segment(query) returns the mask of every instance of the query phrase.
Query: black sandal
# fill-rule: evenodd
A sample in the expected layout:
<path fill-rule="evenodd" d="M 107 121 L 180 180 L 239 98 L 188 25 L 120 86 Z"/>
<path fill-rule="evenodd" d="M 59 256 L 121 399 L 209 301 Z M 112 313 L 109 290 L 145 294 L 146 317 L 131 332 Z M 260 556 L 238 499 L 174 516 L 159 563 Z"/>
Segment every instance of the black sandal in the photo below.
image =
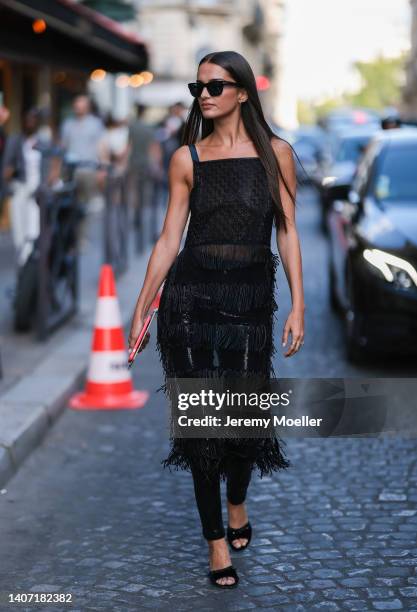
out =
<path fill-rule="evenodd" d="M 208 575 L 212 584 L 220 588 L 234 588 L 238 585 L 239 577 L 233 565 L 231 565 L 224 568 L 217 570 L 210 570 Z M 221 584 L 217 582 L 217 580 L 226 577 L 232 577 L 236 581 L 232 584 Z"/>
<path fill-rule="evenodd" d="M 245 549 L 249 546 L 252 536 L 252 526 L 249 520 L 245 525 L 240 528 L 233 529 L 229 525 L 227 528 L 227 538 L 230 545 L 235 551 L 240 551 Z M 240 539 L 240 538 L 248 540 L 246 544 L 239 547 L 235 547 L 232 542 L 236 539 Z"/>

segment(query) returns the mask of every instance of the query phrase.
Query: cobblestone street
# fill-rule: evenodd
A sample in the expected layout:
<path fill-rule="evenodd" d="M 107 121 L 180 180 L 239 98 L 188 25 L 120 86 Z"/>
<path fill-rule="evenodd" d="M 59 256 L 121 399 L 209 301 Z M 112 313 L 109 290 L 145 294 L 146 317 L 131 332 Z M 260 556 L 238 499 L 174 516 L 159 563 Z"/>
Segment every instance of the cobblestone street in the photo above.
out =
<path fill-rule="evenodd" d="M 135 388 L 151 391 L 150 401 L 140 410 L 72 412 L 69 408 L 0 494 L 0 533 L 2 564 L 0 575 L 0 610 L 51 610 L 133 612 L 144 609 L 188 611 L 257 609 L 290 612 L 321 610 L 396 610 L 417 611 L 417 440 L 412 438 L 288 438 L 286 451 L 293 468 L 263 480 L 254 474 L 246 507 L 255 531 L 250 548 L 242 554 L 231 553 L 241 579 L 238 589 L 228 592 L 213 588 L 207 578 L 208 554 L 194 501 L 191 477 L 189 473 L 164 471 L 160 463 L 168 454 L 168 409 L 161 393 L 155 393 L 162 380 L 153 332 L 151 344 L 134 365 Z M 343 358 L 339 322 L 329 313 L 325 293 L 324 241 L 315 230 L 316 210 L 307 197 L 300 216 L 306 276 L 307 331 L 305 351 L 276 369 L 285 376 L 346 376 L 362 374 L 349 368 Z M 9 604 L 9 593 L 71 593 L 72 601 L 65 604 Z M 392 365 L 367 368 L 366 375 L 381 375 L 396 371 Z M 283 294 L 276 333 L 278 346 L 287 302 Z M 315 259 L 306 256 L 315 241 Z M 284 361 L 278 350 L 278 365 Z"/>
<path fill-rule="evenodd" d="M 216 609 L 239 610 L 260 608 L 270 610 L 417 610 L 417 492 L 416 441 L 392 439 L 289 439 L 287 449 L 294 465 L 292 470 L 272 478 L 253 478 L 247 509 L 254 525 L 253 545 L 242 555 L 234 554 L 233 560 L 241 576 L 240 588 L 230 593 L 218 592 L 207 582 L 207 546 L 202 538 L 189 473 L 161 471 L 160 461 L 168 450 L 165 433 L 166 416 L 159 399 L 154 398 L 140 411 L 65 413 L 41 448 L 30 457 L 1 498 L 1 535 L 3 559 L 7 559 L 7 571 L 1 574 L 2 609 L 8 610 L 5 598 L 8 592 L 49 592 L 72 593 L 72 605 L 18 606 L 24 610 L 45 609 L 136 611 L 142 609 L 212 610 Z M 137 384 L 151 379 L 156 364 L 145 365 Z"/>

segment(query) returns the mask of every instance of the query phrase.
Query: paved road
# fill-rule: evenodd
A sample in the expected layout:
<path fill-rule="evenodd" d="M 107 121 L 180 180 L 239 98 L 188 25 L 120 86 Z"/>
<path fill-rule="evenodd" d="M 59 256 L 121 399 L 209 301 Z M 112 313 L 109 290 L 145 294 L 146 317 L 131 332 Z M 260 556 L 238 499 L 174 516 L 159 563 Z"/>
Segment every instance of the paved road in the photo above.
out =
<path fill-rule="evenodd" d="M 294 468 L 265 479 L 253 478 L 247 508 L 254 526 L 253 545 L 242 554 L 232 554 L 241 578 L 239 589 L 225 593 L 207 583 L 207 546 L 202 537 L 189 473 L 163 471 L 159 462 L 168 455 L 167 408 L 161 395 L 153 393 L 146 407 L 140 410 L 75 412 L 68 409 L 52 429 L 44 443 L 34 452 L 0 496 L 0 539 L 1 545 L 0 610 L 92 610 L 122 612 L 142 610 L 238 610 L 257 609 L 291 612 L 319 610 L 417 610 L 417 440 L 401 438 L 337 439 L 288 439 L 287 451 Z M 313 203 L 300 210 L 300 229 L 306 237 L 303 247 L 305 254 L 314 242 L 317 261 L 310 257 L 305 258 L 307 301 L 312 305 L 307 318 L 312 324 L 304 352 L 280 368 L 289 377 L 292 368 L 304 376 L 339 376 L 347 371 L 337 333 L 340 324 L 329 315 L 324 293 L 323 263 L 324 247 L 314 223 L 316 214 Z M 153 340 L 135 368 L 135 386 L 153 391 L 161 384 L 161 371 Z M 71 604 L 7 605 L 7 593 L 72 593 Z"/>

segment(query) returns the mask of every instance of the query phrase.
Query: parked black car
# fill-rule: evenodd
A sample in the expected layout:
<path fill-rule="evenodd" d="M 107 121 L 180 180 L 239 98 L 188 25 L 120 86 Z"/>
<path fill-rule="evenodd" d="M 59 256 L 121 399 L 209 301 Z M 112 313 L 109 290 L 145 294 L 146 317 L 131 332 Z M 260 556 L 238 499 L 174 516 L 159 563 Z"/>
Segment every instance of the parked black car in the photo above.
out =
<path fill-rule="evenodd" d="M 329 258 L 330 294 L 332 305 L 342 310 L 345 315 L 348 357 L 356 361 L 370 351 L 407 355 L 417 354 L 417 130 L 411 127 L 381 131 L 371 141 L 359 165 L 351 188 L 346 188 L 345 199 L 334 201 L 328 216 L 329 240 L 330 249 Z"/>
<path fill-rule="evenodd" d="M 310 184 L 316 188 L 320 189 L 322 179 L 324 175 L 325 168 L 329 165 L 331 159 L 330 150 L 330 138 L 326 131 L 317 125 L 302 125 L 292 132 L 292 136 L 291 143 L 300 159 L 302 166 L 297 162 L 296 166 L 298 179 L 304 184 Z"/>
<path fill-rule="evenodd" d="M 351 184 L 359 161 L 362 154 L 365 150 L 370 140 L 380 129 L 374 125 L 370 127 L 351 128 L 339 134 L 336 141 L 332 146 L 333 152 L 332 159 L 326 170 L 326 175 L 322 179 L 320 191 L 321 215 L 321 226 L 324 233 L 327 233 L 327 213 L 333 200 L 338 198 L 346 192 L 346 188 Z"/>

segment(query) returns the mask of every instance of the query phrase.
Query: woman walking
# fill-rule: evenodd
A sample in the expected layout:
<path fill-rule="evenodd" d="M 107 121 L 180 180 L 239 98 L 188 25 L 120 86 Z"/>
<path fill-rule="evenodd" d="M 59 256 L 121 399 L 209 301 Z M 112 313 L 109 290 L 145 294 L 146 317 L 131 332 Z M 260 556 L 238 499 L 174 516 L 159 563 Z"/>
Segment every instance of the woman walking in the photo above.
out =
<path fill-rule="evenodd" d="M 197 81 L 188 85 L 194 99 L 184 131 L 183 145 L 173 154 L 169 171 L 170 194 L 167 214 L 160 237 L 151 254 L 143 287 L 137 302 L 129 337 L 129 347 L 133 347 L 147 312 L 164 280 L 158 316 L 157 344 L 165 377 L 164 391 L 168 393 L 168 378 L 201 378 L 209 381 L 227 374 L 243 378 L 255 375 L 268 381 L 274 373 L 272 362 L 275 351 L 273 340 L 273 319 L 278 306 L 274 297 L 275 275 L 280 259 L 270 249 L 273 224 L 276 228 L 277 244 L 291 289 L 292 307 L 282 334 L 283 347 L 291 335 L 291 345 L 284 356 L 292 356 L 301 348 L 304 335 L 304 305 L 301 256 L 295 221 L 296 178 L 291 146 L 271 131 L 264 117 L 252 69 L 243 56 L 232 51 L 210 53 L 199 62 Z M 275 434 L 268 437 L 187 438 L 171 436 L 171 450 L 163 465 L 191 471 L 202 531 L 209 548 L 209 576 L 213 585 L 223 588 L 237 587 L 239 579 L 225 537 L 233 550 L 241 551 L 248 547 L 252 536 L 252 527 L 244 504 L 253 470 L 257 468 L 262 476 L 292 466 L 283 449 L 284 442 Z M 220 481 L 226 479 L 228 519 L 227 530 L 223 526 Z M 191 215 L 183 251 L 177 254 L 190 211 Z M 200 126 L 202 138 L 198 141 Z"/>

